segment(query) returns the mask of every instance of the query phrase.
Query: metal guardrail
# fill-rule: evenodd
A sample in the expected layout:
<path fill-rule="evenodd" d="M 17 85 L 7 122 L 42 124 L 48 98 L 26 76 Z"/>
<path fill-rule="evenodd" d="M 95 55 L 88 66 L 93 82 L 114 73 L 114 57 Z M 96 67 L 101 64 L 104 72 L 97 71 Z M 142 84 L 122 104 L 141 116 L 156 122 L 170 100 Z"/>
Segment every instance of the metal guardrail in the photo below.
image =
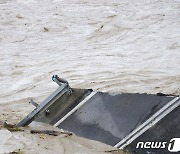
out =
<path fill-rule="evenodd" d="M 48 97 L 39 105 L 33 101 L 30 102 L 35 106 L 36 106 L 36 108 L 22 120 L 15 126 L 20 127 L 25 126 L 29 124 L 34 120 L 37 115 L 43 112 L 59 98 L 64 94 L 67 92 L 69 93 L 67 94 L 71 94 L 72 92 L 70 87 L 68 83 L 65 79 L 60 78 L 56 75 L 53 75 L 52 80 L 58 84 L 59 85 L 58 89 L 57 89 Z"/>

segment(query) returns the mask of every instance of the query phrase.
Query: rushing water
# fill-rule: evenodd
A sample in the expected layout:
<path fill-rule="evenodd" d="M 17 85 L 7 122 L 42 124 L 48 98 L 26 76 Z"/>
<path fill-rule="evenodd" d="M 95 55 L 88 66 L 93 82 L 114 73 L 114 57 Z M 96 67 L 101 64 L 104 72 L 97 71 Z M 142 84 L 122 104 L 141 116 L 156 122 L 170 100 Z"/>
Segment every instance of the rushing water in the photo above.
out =
<path fill-rule="evenodd" d="M 72 87 L 85 88 L 92 88 L 99 91 L 122 92 L 142 92 L 153 93 L 162 92 L 167 93 L 180 94 L 180 2 L 171 0 L 70 0 L 0 0 L 0 82 L 1 86 L 0 93 L 0 103 L 5 103 L 20 100 L 31 97 L 41 100 L 56 88 L 56 84 L 50 80 L 53 74 L 58 74 L 59 76 L 67 79 Z"/>

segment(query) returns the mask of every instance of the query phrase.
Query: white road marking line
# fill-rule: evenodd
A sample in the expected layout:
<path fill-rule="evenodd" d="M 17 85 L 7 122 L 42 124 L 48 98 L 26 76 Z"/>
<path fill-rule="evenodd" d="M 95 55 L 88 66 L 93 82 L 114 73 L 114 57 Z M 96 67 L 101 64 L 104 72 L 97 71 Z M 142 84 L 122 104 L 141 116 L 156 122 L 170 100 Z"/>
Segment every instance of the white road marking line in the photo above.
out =
<path fill-rule="evenodd" d="M 175 98 L 171 101 L 168 103 L 157 112 L 141 125 L 133 131 L 122 140 L 113 147 L 120 147 L 118 148 L 122 149 L 128 145 L 133 141 L 147 130 L 157 123 L 158 122 L 163 118 L 177 107 L 180 105 L 180 103 L 179 97 L 177 97 Z M 179 101 L 177 101 L 178 99 Z"/>
<path fill-rule="evenodd" d="M 53 125 L 56 127 L 66 119 L 78 109 L 91 98 L 98 92 L 93 92 L 89 95 L 83 100 L 75 107 L 62 118 L 57 122 Z"/>

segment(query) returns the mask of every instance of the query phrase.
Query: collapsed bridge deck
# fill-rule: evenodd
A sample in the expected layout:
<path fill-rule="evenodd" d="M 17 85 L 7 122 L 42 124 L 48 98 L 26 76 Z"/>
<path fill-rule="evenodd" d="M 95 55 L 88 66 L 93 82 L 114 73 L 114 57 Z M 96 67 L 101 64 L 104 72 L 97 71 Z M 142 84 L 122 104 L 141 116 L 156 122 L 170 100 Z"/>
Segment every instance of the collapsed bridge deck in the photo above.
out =
<path fill-rule="evenodd" d="M 180 114 L 180 99 L 176 96 L 171 96 L 150 94 L 126 93 L 123 94 L 95 92 L 90 89 L 77 89 L 69 87 L 68 82 L 59 78 L 57 76 L 53 76 L 53 81 L 59 84 L 59 88 L 40 104 L 26 117 L 16 126 L 22 126 L 27 125 L 33 121 L 33 120 L 48 123 L 52 125 L 72 132 L 79 136 L 98 141 L 120 148 L 127 148 L 132 153 L 146 153 L 151 151 L 150 149 L 148 150 L 136 149 L 136 142 L 143 140 L 143 141 L 154 140 L 159 141 L 164 140 L 168 142 L 171 138 L 180 137 L 180 119 L 178 118 Z M 159 152 L 153 149 L 151 149 L 154 153 Z M 169 152 L 165 148 L 163 153 Z"/>

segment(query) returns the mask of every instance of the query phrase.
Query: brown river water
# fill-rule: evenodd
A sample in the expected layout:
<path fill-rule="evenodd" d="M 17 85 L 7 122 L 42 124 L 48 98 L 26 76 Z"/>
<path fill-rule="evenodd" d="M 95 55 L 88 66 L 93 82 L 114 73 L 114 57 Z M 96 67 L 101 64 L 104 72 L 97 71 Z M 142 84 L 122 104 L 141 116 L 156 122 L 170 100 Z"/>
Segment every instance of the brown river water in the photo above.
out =
<path fill-rule="evenodd" d="M 57 87 L 51 80 L 51 75 L 56 74 L 67 79 L 72 87 L 85 88 L 91 88 L 98 91 L 119 92 L 126 92 L 155 93 L 159 92 L 175 94 L 180 94 L 180 2 L 171 0 L 150 0 L 146 1 L 142 0 L 90 0 L 46 0 L 42 1 L 38 0 L 0 0 L 0 81 L 1 85 L 0 94 L 0 103 L 6 103 L 21 100 L 27 98 L 33 98 L 42 100 Z"/>

